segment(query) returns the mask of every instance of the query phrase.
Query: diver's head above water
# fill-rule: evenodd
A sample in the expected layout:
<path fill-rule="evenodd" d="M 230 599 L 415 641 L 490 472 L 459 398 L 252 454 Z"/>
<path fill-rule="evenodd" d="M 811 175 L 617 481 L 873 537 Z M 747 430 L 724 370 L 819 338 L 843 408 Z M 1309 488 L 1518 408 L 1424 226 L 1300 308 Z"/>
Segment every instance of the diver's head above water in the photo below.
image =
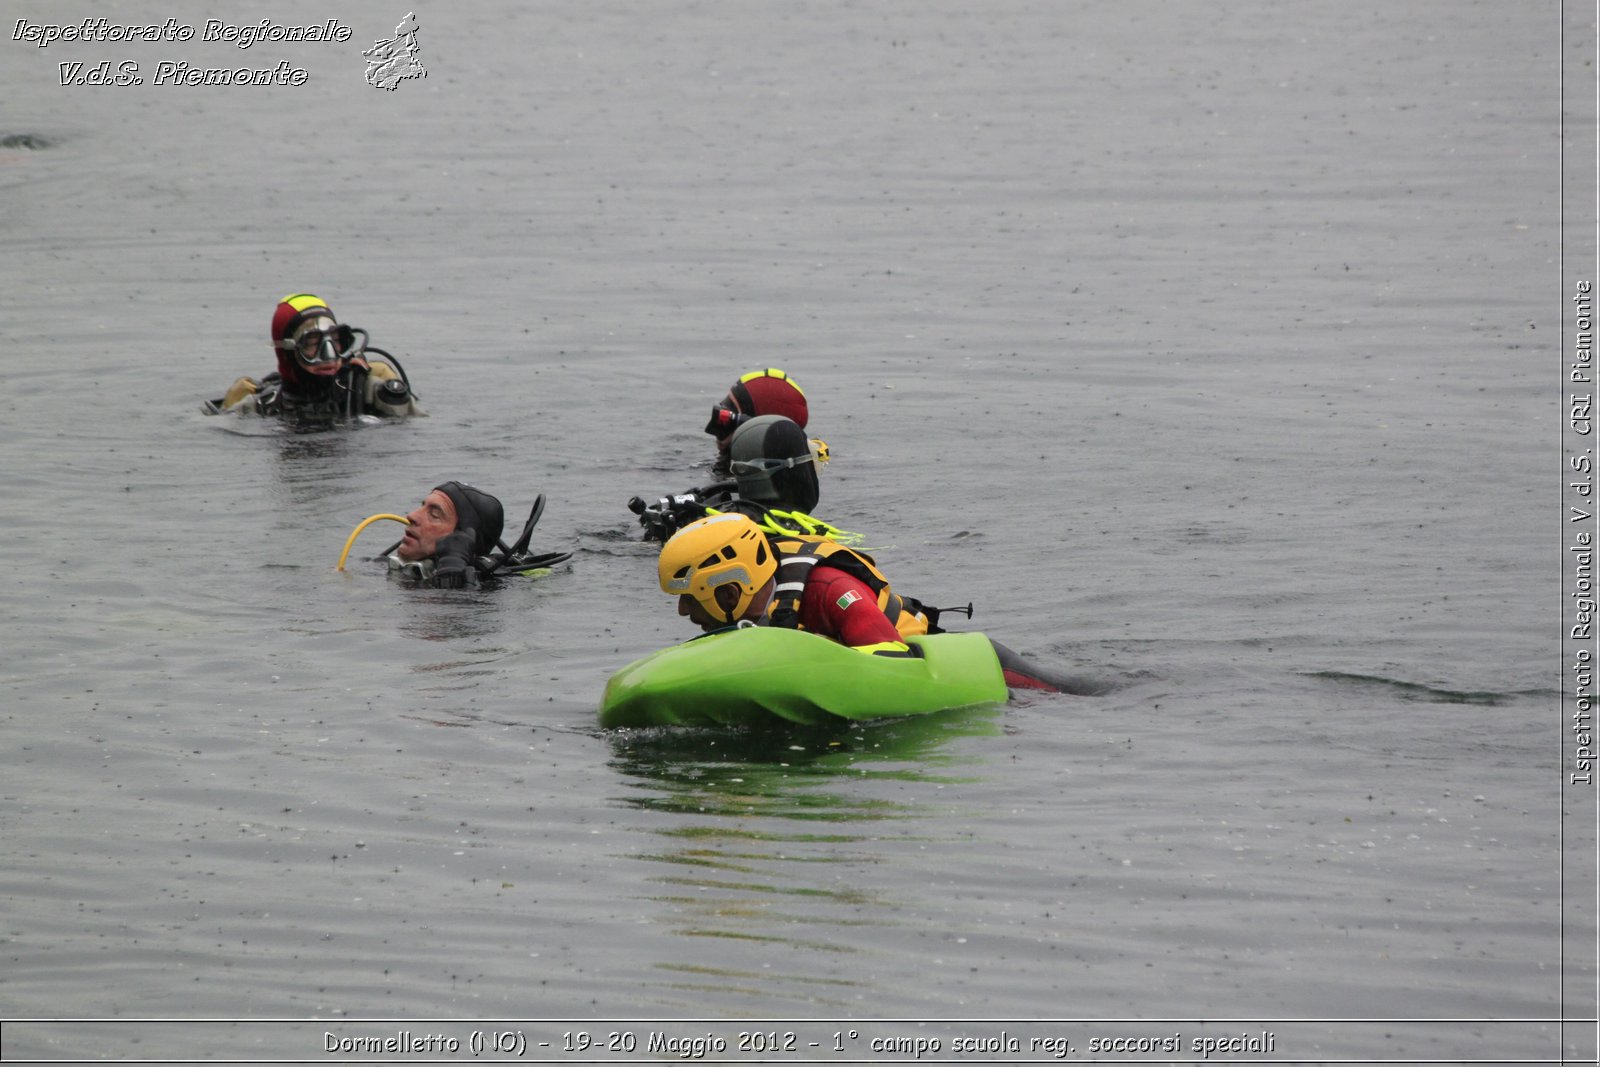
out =
<path fill-rule="evenodd" d="M 728 453 L 730 471 L 738 482 L 739 496 L 745 500 L 780 508 L 810 513 L 821 497 L 812 445 L 799 425 L 787 417 L 776 415 L 763 415 L 745 421 L 731 434 Z"/>
<path fill-rule="evenodd" d="M 271 335 L 273 346 L 278 355 L 280 372 L 287 378 L 331 377 L 341 369 L 352 341 L 350 328 L 340 326 L 325 301 L 307 292 L 286 296 L 277 306 L 271 324 Z"/>
<path fill-rule="evenodd" d="M 714 406 L 705 431 L 716 438 L 719 451 L 719 467 L 726 462 L 727 450 L 732 433 L 747 420 L 764 415 L 780 415 L 792 420 L 803 429 L 807 426 L 809 411 L 805 396 L 798 384 L 783 371 L 774 367 L 744 374 L 733 384 L 725 398 Z"/>
<path fill-rule="evenodd" d="M 485 556 L 496 547 L 503 528 L 503 507 L 497 498 L 470 485 L 454 480 L 436 486 L 406 518 L 408 523 L 400 544 L 394 554 L 403 561 L 414 562 L 438 557 L 441 541 L 458 532 L 469 535 L 473 556 Z"/>

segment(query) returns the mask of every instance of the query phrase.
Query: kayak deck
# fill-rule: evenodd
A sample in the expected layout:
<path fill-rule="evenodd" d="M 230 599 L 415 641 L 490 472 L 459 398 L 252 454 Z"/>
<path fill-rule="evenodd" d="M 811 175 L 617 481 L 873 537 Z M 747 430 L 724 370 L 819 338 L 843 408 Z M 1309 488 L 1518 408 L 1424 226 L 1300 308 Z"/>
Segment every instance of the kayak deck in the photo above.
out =
<path fill-rule="evenodd" d="M 988 637 L 980 633 L 947 633 L 906 639 L 919 654 L 913 657 L 872 656 L 804 631 L 759 627 L 714 633 L 655 652 L 622 668 L 608 680 L 598 713 L 602 727 L 691 726 L 742 726 L 784 720 L 805 725 L 910 715 L 1005 701 L 1008 695 L 1001 667 Z"/>

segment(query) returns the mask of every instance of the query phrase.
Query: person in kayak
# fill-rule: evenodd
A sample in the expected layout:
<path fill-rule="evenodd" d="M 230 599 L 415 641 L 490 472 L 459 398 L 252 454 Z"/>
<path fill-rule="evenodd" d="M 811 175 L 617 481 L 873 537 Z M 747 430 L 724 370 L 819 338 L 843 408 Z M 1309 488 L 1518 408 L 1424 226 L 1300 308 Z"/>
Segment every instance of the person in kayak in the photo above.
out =
<path fill-rule="evenodd" d="M 916 654 L 903 637 L 936 632 L 938 611 L 893 593 L 887 580 L 868 555 L 821 538 L 771 538 L 745 515 L 731 513 L 709 516 L 686 525 L 664 544 L 657 563 L 660 588 L 678 596 L 678 612 L 707 632 L 744 623 L 804 629 L 873 655 L 912 656 Z M 1008 687 L 1085 694 L 1103 691 L 1096 683 L 1039 669 L 991 638 Z"/>
<path fill-rule="evenodd" d="M 235 380 L 223 396 L 202 405 L 207 415 L 229 412 L 294 418 L 305 421 L 373 416 L 386 417 L 426 414 L 413 393 L 403 368 L 391 354 L 368 344 L 366 331 L 338 323 L 326 302 L 311 293 L 296 293 L 282 298 L 271 320 L 270 333 L 278 368 L 259 380 L 244 376 Z"/>
<path fill-rule="evenodd" d="M 825 556 L 813 555 L 797 567 L 792 556 L 784 554 L 749 517 L 736 513 L 725 513 L 694 520 L 664 543 L 658 562 L 658 575 L 662 591 L 678 594 L 678 611 L 706 632 L 743 622 L 807 629 L 862 651 L 909 655 L 909 649 L 879 603 L 879 596 L 860 575 L 867 573 L 888 597 L 888 584 L 866 556 L 833 544 Z M 780 571 L 786 563 L 791 566 L 780 582 Z"/>
<path fill-rule="evenodd" d="M 784 415 L 764 415 L 742 421 L 730 436 L 727 454 L 731 480 L 661 498 L 652 506 L 637 496 L 628 501 L 645 531 L 645 539 L 664 541 L 685 524 L 709 514 L 734 512 L 748 516 L 767 532 L 777 534 L 821 534 L 849 543 L 854 536 L 810 515 L 821 497 L 817 468 L 828 460 L 798 424 Z"/>
<path fill-rule="evenodd" d="M 768 368 L 744 374 L 731 386 L 725 398 L 714 405 L 704 431 L 716 439 L 718 454 L 712 473 L 725 478 L 729 473 L 729 450 L 732 434 L 747 420 L 766 415 L 779 415 L 791 419 L 803 430 L 808 426 L 809 410 L 805 395 L 798 384 L 781 369 Z"/>

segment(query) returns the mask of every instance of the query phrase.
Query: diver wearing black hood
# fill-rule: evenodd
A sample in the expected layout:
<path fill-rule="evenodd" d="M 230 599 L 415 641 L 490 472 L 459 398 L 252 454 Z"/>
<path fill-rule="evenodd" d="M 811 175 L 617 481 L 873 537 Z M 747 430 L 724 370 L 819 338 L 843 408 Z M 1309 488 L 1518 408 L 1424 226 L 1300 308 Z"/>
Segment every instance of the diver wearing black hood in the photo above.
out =
<path fill-rule="evenodd" d="M 502 504 L 496 497 L 466 483 L 454 480 L 436 486 L 406 518 L 407 528 L 401 540 L 386 551 L 391 573 L 436 588 L 462 588 L 499 574 L 524 573 L 570 559 L 571 552 L 532 554 L 526 552 L 534 527 L 543 511 L 545 497 L 539 495 L 516 545 L 508 547 L 501 539 L 504 517 Z"/>
<path fill-rule="evenodd" d="M 636 497 L 628 504 L 639 516 L 647 540 L 665 540 L 680 527 L 709 513 L 732 512 L 748 516 L 768 534 L 826 534 L 843 537 L 841 532 L 810 515 L 821 497 L 817 466 L 827 461 L 826 446 L 811 440 L 794 420 L 781 415 L 765 415 L 743 420 L 731 434 L 726 448 L 727 467 L 735 479 L 664 498 L 651 507 Z"/>
<path fill-rule="evenodd" d="M 757 510 L 809 513 L 816 507 L 821 495 L 816 468 L 818 459 L 803 429 L 791 419 L 777 415 L 765 415 L 748 420 L 733 432 L 729 445 L 729 468 L 735 479 L 741 505 L 732 508 L 747 513 Z M 751 514 L 759 522 L 761 517 Z"/>

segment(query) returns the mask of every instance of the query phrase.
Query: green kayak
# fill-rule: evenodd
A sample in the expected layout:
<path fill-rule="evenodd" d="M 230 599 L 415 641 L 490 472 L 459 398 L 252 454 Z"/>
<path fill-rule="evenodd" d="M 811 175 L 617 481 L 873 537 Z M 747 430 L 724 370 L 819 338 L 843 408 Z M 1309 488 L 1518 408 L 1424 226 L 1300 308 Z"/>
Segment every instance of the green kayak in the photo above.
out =
<path fill-rule="evenodd" d="M 733 726 L 788 721 L 806 725 L 920 714 L 951 708 L 1005 702 L 1008 693 L 999 660 L 989 639 L 981 633 L 947 633 L 906 639 L 920 653 L 912 658 L 873 656 L 805 631 L 759 627 L 717 632 L 655 652 L 624 667 L 609 679 L 599 709 L 600 724 L 606 728 L 672 725 Z"/>

